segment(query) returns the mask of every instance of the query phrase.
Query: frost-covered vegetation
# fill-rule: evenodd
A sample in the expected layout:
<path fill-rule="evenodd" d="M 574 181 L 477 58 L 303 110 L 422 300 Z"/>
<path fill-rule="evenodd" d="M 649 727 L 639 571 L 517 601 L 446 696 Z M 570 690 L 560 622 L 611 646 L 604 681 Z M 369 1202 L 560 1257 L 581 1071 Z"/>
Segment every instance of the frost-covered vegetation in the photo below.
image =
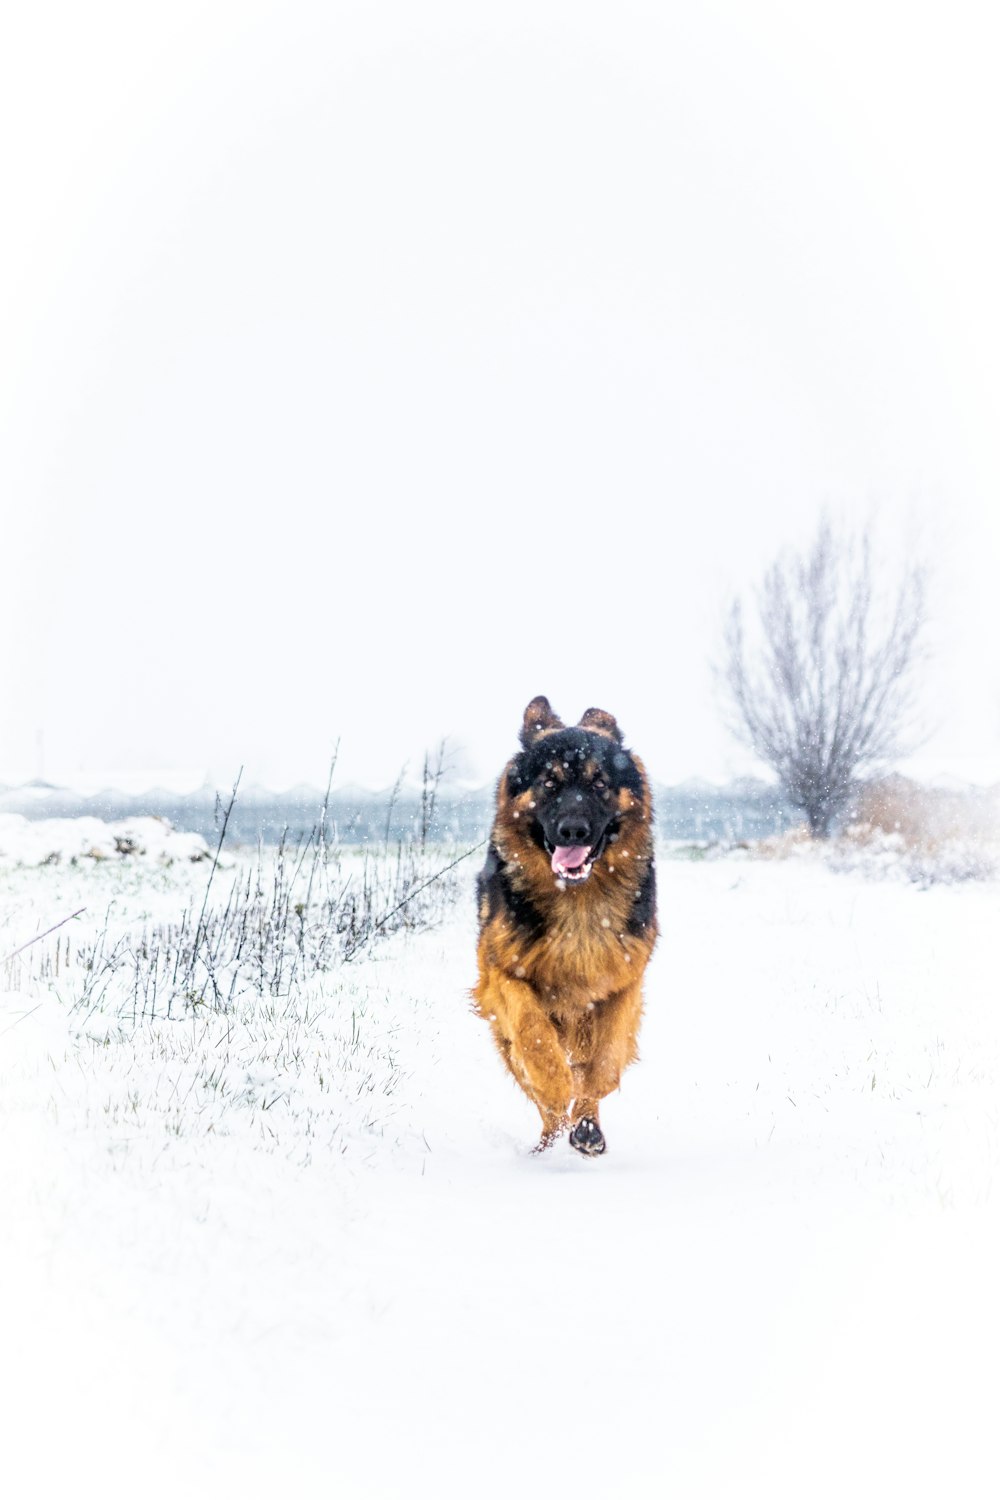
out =
<path fill-rule="evenodd" d="M 4 958 L 4 989 L 32 995 L 59 1014 L 78 1070 L 71 1080 L 78 1110 L 95 1125 L 177 1135 L 257 1127 L 272 1141 L 292 1139 L 306 1155 L 315 1134 L 330 1142 L 388 1129 L 400 1067 L 393 1035 L 399 1026 L 386 996 L 375 996 L 353 976 L 358 964 L 390 935 L 438 924 L 456 896 L 463 851 L 416 844 L 345 849 L 333 842 L 323 821 L 304 842 L 226 853 L 221 838 L 213 855 L 198 836 L 178 835 L 157 820 L 115 828 L 87 819 L 87 828 L 33 824 L 24 865 L 0 870 L 0 958 Z"/>

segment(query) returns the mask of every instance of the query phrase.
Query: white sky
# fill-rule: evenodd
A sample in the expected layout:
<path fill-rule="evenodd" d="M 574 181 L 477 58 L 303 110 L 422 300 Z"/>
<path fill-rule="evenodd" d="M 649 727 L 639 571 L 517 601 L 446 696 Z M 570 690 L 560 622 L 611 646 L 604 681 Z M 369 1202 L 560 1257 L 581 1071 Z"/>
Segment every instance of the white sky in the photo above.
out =
<path fill-rule="evenodd" d="M 746 764 L 722 731 L 708 668 L 728 590 L 747 587 L 776 548 L 809 532 L 823 503 L 852 517 L 878 509 L 891 550 L 918 534 L 936 561 L 936 666 L 928 688 L 929 759 L 1000 762 L 1000 636 L 995 623 L 1000 542 L 1000 229 L 995 161 L 1000 122 L 993 9 L 986 4 L 562 3 L 199 4 L 32 4 L 8 16 L 0 58 L 0 317 L 0 633 L 0 782 L 37 772 L 40 734 L 47 775 L 202 768 L 276 783 L 319 779 L 338 734 L 343 777 L 379 784 L 447 731 L 464 747 L 461 769 L 488 780 L 511 750 L 525 701 L 541 690 L 568 717 L 595 703 L 614 711 L 657 778 L 723 774 Z"/>

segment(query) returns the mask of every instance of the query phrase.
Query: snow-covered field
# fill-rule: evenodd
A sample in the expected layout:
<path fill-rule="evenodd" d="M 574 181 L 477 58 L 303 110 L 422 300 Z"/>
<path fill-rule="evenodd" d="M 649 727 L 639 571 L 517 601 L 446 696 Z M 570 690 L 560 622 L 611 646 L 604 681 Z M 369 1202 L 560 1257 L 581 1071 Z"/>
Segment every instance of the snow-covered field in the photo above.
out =
<path fill-rule="evenodd" d="M 1000 1204 L 997 1191 L 1000 1028 L 996 963 L 1000 884 L 919 887 L 801 859 L 767 862 L 738 858 L 660 861 L 662 941 L 649 973 L 642 1059 L 604 1109 L 609 1155 L 585 1162 L 563 1147 L 531 1157 L 538 1121 L 500 1066 L 465 997 L 474 973 L 473 859 L 462 867 L 465 892 L 430 930 L 397 933 L 312 982 L 294 1005 L 247 995 L 232 1015 L 125 1017 L 108 995 L 89 1011 L 72 1008 L 84 978 L 69 953 L 108 924 L 162 922 L 202 894 L 207 865 L 118 859 L 0 870 L 0 956 L 81 905 L 88 912 L 9 967 L 0 1005 L 0 1134 L 2 1317 L 0 1492 L 12 1496 L 543 1496 L 993 1496 L 997 1491 Z"/>

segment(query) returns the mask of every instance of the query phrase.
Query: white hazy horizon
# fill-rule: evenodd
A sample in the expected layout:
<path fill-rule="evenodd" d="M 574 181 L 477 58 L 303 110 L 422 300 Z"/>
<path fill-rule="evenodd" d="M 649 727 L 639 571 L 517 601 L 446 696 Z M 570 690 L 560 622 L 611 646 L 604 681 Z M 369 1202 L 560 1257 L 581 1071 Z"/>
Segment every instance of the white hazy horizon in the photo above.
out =
<path fill-rule="evenodd" d="M 723 729 L 710 669 L 728 596 L 750 589 L 775 551 L 808 537 L 823 506 L 852 525 L 876 516 L 887 557 L 930 556 L 934 647 L 923 706 L 927 738 L 914 762 L 975 781 L 1000 760 L 1000 634 L 995 624 L 1000 548 L 1000 310 L 994 12 L 961 0 L 945 12 L 876 0 L 804 8 L 775 0 L 703 7 L 517 3 L 487 10 L 459 4 L 182 4 L 168 8 L 40 3 L 12 18 L 0 64 L 5 234 L 0 240 L 0 781 L 204 773 L 218 782 L 321 783 L 339 738 L 338 781 L 383 787 L 448 734 L 459 776 L 486 784 L 513 750 L 524 704 L 541 691 L 568 720 L 593 703 L 613 711 L 656 781 L 725 780 L 754 766 Z"/>

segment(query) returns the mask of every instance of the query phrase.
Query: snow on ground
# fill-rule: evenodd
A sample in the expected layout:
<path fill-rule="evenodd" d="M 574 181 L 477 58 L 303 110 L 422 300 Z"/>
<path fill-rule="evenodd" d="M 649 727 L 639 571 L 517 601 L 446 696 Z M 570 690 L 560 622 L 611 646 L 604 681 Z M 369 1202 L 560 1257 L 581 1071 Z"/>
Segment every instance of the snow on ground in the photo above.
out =
<path fill-rule="evenodd" d="M 208 857 L 210 851 L 204 839 L 198 834 L 177 831 L 163 818 L 138 816 L 114 822 L 91 817 L 31 820 L 20 814 L 0 814 L 0 866 L 24 867 L 89 860 L 96 862 L 129 858 L 169 865 L 177 861 L 198 862 Z"/>
<path fill-rule="evenodd" d="M 431 931 L 397 934 L 311 988 L 305 1015 L 262 1004 L 229 1029 L 222 1017 L 145 1024 L 71 1012 L 73 968 L 42 982 L 23 959 L 7 972 L 20 988 L 0 997 L 0 1177 L 4 1184 L 0 1486 L 7 1495 L 541 1496 L 580 1489 L 617 1496 L 995 1495 L 999 1222 L 996 1185 L 1000 1044 L 994 954 L 1000 887 L 990 883 L 922 889 L 800 860 L 773 862 L 661 860 L 662 942 L 649 972 L 642 1059 L 604 1109 L 609 1155 L 584 1162 L 563 1146 L 533 1158 L 536 1118 L 501 1068 L 465 997 L 474 975 L 472 891 Z M 0 871 L 0 953 L 84 903 L 82 924 L 163 916 L 203 888 L 206 866 L 119 863 Z"/>

